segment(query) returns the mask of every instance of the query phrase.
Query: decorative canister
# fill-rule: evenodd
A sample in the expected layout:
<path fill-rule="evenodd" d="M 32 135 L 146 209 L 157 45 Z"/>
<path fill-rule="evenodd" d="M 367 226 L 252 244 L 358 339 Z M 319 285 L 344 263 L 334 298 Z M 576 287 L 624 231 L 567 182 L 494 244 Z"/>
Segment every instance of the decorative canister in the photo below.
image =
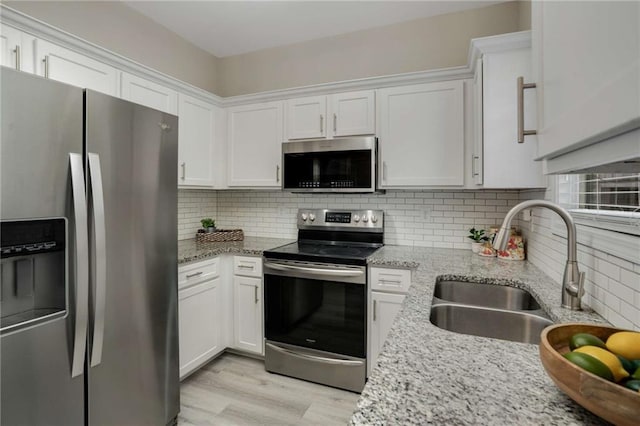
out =
<path fill-rule="evenodd" d="M 525 249 L 524 240 L 521 235 L 516 235 L 512 234 L 509 239 L 506 250 L 502 251 L 497 251 L 497 258 L 505 260 L 525 260 Z"/>

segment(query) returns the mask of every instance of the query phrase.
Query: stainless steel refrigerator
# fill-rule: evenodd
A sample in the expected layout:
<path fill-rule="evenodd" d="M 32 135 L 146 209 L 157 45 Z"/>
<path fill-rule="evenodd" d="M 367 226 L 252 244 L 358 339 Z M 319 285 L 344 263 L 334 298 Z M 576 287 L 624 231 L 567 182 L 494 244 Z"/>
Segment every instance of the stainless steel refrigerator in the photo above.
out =
<path fill-rule="evenodd" d="M 177 117 L 108 96 L 4 68 L 0 69 L 1 117 L 0 161 L 1 317 L 1 424 L 6 425 L 161 425 L 174 423 L 179 409 L 177 301 Z"/>

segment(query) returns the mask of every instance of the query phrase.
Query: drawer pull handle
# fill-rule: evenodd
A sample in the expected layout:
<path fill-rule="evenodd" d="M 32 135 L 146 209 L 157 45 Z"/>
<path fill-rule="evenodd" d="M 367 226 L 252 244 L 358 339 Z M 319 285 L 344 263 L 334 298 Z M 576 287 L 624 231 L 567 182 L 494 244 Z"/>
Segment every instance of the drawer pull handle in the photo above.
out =
<path fill-rule="evenodd" d="M 380 284 L 381 283 L 396 284 L 402 284 L 402 281 L 400 280 L 395 280 L 383 279 L 379 279 Z"/>
<path fill-rule="evenodd" d="M 250 269 L 254 269 L 254 266 L 252 265 L 243 265 L 242 264 L 238 265 L 239 268 Z"/>
<path fill-rule="evenodd" d="M 377 302 L 375 299 L 373 302 L 373 321 L 375 322 L 377 318 Z"/>
<path fill-rule="evenodd" d="M 254 299 L 256 305 L 259 301 L 258 296 L 258 286 L 256 286 L 258 285 L 254 286 Z"/>
<path fill-rule="evenodd" d="M 186 275 L 186 278 L 192 278 L 203 274 L 203 271 L 198 271 L 200 272 L 197 272 L 189 274 Z"/>

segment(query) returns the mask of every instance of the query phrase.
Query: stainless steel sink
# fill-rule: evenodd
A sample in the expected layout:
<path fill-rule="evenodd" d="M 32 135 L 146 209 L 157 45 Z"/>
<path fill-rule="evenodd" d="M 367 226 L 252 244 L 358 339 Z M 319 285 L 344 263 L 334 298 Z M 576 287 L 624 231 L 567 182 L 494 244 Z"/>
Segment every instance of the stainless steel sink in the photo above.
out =
<path fill-rule="evenodd" d="M 435 298 L 440 300 L 468 305 L 510 310 L 540 310 L 541 308 L 531 294 L 524 290 L 517 288 L 500 285 L 458 281 L 441 281 L 436 283 L 434 294 Z M 434 303 L 440 302 L 434 299 Z"/>
<path fill-rule="evenodd" d="M 541 331 L 546 327 L 553 324 L 551 320 L 540 315 L 521 311 L 512 311 L 457 304 L 443 303 L 432 306 L 430 320 L 433 324 L 443 329 L 459 333 L 526 343 L 539 344 Z"/>

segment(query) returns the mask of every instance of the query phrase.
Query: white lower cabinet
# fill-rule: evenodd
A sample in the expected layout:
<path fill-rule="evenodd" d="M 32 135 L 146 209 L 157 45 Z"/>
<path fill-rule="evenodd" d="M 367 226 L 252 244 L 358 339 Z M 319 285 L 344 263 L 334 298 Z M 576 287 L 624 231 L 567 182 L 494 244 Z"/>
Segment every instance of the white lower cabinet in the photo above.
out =
<path fill-rule="evenodd" d="M 181 379 L 206 362 L 225 348 L 223 342 L 223 328 L 224 324 L 223 311 L 223 291 L 221 278 L 217 277 L 186 288 L 179 291 L 179 355 L 180 375 Z"/>
<path fill-rule="evenodd" d="M 406 293 L 410 287 L 412 271 L 410 269 L 390 268 L 373 267 L 369 268 L 370 286 L 368 317 L 368 340 L 367 371 L 370 372 L 375 364 L 389 332 L 406 296 Z"/>
<path fill-rule="evenodd" d="M 233 330 L 233 348 L 247 352 L 264 355 L 263 334 L 263 308 L 262 275 L 262 257 L 252 256 L 233 256 L 233 297 L 234 301 Z"/>

